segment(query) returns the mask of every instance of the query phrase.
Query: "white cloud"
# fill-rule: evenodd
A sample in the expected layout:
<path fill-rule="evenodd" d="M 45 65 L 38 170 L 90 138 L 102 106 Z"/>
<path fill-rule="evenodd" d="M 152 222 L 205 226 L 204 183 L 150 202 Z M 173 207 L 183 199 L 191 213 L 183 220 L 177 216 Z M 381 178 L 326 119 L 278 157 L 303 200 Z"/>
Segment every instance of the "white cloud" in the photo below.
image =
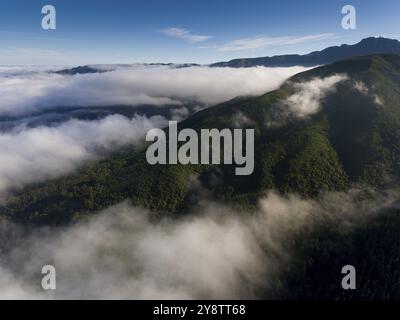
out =
<path fill-rule="evenodd" d="M 170 116 L 176 120 L 181 120 L 189 116 L 191 111 L 183 105 L 185 100 L 196 100 L 209 105 L 227 100 L 239 95 L 258 95 L 276 88 L 290 76 L 306 69 L 301 67 L 287 68 L 268 68 L 260 67 L 241 69 L 199 67 L 180 68 L 134 66 L 103 73 L 68 76 L 45 72 L 32 68 L 25 69 L 4 67 L 0 69 L 0 115 L 30 113 L 47 107 L 64 106 L 94 106 L 151 104 L 158 105 L 173 104 L 178 107 L 171 109 Z M 52 178 L 71 172 L 83 163 L 100 155 L 105 151 L 111 151 L 122 146 L 138 142 L 149 128 L 166 125 L 166 119 L 159 117 L 146 118 L 138 116 L 132 119 L 115 114 L 101 120 L 91 121 L 83 121 L 73 120 L 49 127 L 42 126 L 35 128 L 24 127 L 24 121 L 16 121 L 12 130 L 0 133 L 0 194 L 4 194 L 16 188 L 20 188 L 30 183 Z M 41 118 L 45 119 L 46 114 L 33 116 L 39 124 Z"/>
<path fill-rule="evenodd" d="M 280 125 L 286 122 L 290 118 L 306 118 L 318 112 L 321 107 L 321 100 L 326 97 L 326 95 L 336 90 L 336 85 L 340 82 L 348 79 L 347 75 L 341 74 L 338 74 L 323 78 L 314 78 L 306 82 L 294 83 L 293 86 L 295 92 L 271 109 L 270 114 L 271 119 L 269 125 Z"/>
<path fill-rule="evenodd" d="M 88 107 L 92 106 L 135 105 L 151 104 L 160 106 L 168 104 L 180 105 L 189 100 L 194 100 L 209 105 L 219 103 L 241 95 L 259 95 L 279 87 L 288 77 L 307 69 L 302 67 L 282 68 L 273 68 L 257 67 L 244 69 L 199 67 L 181 68 L 159 67 L 136 66 L 133 68 L 127 67 L 108 72 L 92 74 L 84 74 L 69 76 L 42 72 L 34 73 L 9 75 L 12 71 L 8 69 L 0 73 L 0 114 L 19 114 L 49 107 L 62 106 L 77 106 Z"/>
<path fill-rule="evenodd" d="M 85 161 L 92 160 L 108 151 L 112 151 L 127 145 L 131 145 L 141 142 L 146 132 L 150 129 L 156 127 L 162 127 L 167 124 L 166 119 L 159 116 L 148 118 L 139 116 L 129 119 L 120 115 L 112 115 L 101 120 L 91 121 L 70 120 L 56 127 L 17 128 L 10 132 L 0 134 L 0 194 L 4 195 L 9 189 L 20 188 L 29 183 L 46 180 L 70 172 L 75 169 Z"/>
<path fill-rule="evenodd" d="M 7 77 L 15 77 L 20 76 L 29 75 L 42 72 L 48 72 L 54 70 L 59 70 L 69 67 L 65 65 L 30 65 L 0 65 L 0 78 Z"/>
<path fill-rule="evenodd" d="M 275 289 L 284 283 L 280 271 L 291 264 L 297 246 L 304 249 L 302 240 L 313 230 L 312 226 L 331 223 L 339 229 L 346 230 L 367 221 L 383 208 L 390 206 L 397 200 L 397 190 L 380 195 L 370 192 L 368 197 L 361 197 L 360 190 L 352 190 L 347 193 L 328 193 L 319 202 L 301 199 L 295 196 L 282 197 L 272 193 L 261 199 L 259 209 L 252 214 L 241 212 L 213 203 L 203 203 L 200 208 L 179 219 L 169 219 L 155 220 L 151 213 L 146 210 L 131 206 L 126 202 L 112 207 L 86 221 L 61 229 L 36 229 L 31 235 L 24 230 L 4 223 L 0 225 L 0 299 L 19 299 L 41 298 L 72 299 L 250 299 L 266 297 L 277 298 Z M 40 287 L 41 267 L 47 264 L 54 265 L 57 272 L 57 290 L 44 292 Z"/>
<path fill-rule="evenodd" d="M 373 96 L 374 100 L 374 101 L 377 105 L 382 106 L 383 106 L 383 102 L 381 98 L 377 95 L 375 95 Z"/>
<path fill-rule="evenodd" d="M 172 37 L 182 39 L 190 43 L 195 43 L 202 42 L 208 40 L 212 38 L 212 36 L 201 35 L 197 35 L 193 34 L 189 31 L 187 29 L 174 27 L 173 28 L 169 28 L 162 30 L 162 33 L 170 37 Z"/>
<path fill-rule="evenodd" d="M 366 95 L 369 94 L 369 90 L 367 86 L 361 81 L 355 81 L 354 85 L 354 89 L 355 89 L 361 93 Z"/>
<path fill-rule="evenodd" d="M 86 223 L 55 232 L 38 233 L 31 237 L 27 237 L 13 247 L 7 261 L 1 258 L 0 267 L 0 298 L 115 299 L 223 299 L 255 298 L 254 289 L 268 284 L 269 276 L 285 256 L 281 254 L 284 235 L 301 227 L 312 209 L 312 205 L 295 197 L 285 200 L 272 193 L 262 201 L 259 213 L 245 219 L 231 209 L 212 203 L 206 204 L 197 215 L 176 221 L 165 219 L 155 223 L 148 211 L 123 203 L 110 208 Z M 49 263 L 55 266 L 58 274 L 56 290 L 45 293 L 39 288 L 34 286 L 37 275 L 42 266 Z M 22 269 L 23 277 L 17 271 Z"/>
<path fill-rule="evenodd" d="M 295 84 L 295 88 L 299 91 L 287 98 L 286 103 L 288 105 L 290 112 L 295 114 L 299 117 L 305 117 L 315 113 L 319 111 L 320 107 L 320 100 L 325 97 L 329 93 L 335 91 L 336 87 L 335 87 L 338 82 L 345 80 L 348 78 L 346 75 L 335 75 L 324 78 L 316 78 L 304 83 L 299 83 Z"/>
<path fill-rule="evenodd" d="M 253 121 L 246 116 L 246 115 L 239 111 L 235 113 L 234 113 L 232 117 L 232 124 L 234 128 L 240 128 L 254 124 L 253 123 Z"/>
<path fill-rule="evenodd" d="M 374 102 L 376 104 L 380 106 L 383 106 L 383 100 L 378 95 L 373 93 L 374 89 L 374 87 L 371 88 L 371 89 L 366 86 L 362 81 L 355 81 L 354 85 L 354 89 L 355 89 L 364 95 L 367 96 L 371 97 L 371 98 Z"/>
<path fill-rule="evenodd" d="M 219 46 L 214 47 L 219 51 L 230 51 L 253 50 L 263 48 L 269 46 L 279 46 L 290 45 L 308 42 L 313 41 L 318 41 L 333 38 L 335 35 L 331 33 L 325 34 L 309 35 L 298 37 L 293 36 L 281 37 L 265 37 L 263 36 L 247 38 L 239 39 L 228 42 Z"/>
<path fill-rule="evenodd" d="M 171 120 L 177 121 L 181 121 L 185 119 L 190 115 L 190 111 L 185 107 L 180 107 L 182 108 L 175 108 L 171 110 Z"/>

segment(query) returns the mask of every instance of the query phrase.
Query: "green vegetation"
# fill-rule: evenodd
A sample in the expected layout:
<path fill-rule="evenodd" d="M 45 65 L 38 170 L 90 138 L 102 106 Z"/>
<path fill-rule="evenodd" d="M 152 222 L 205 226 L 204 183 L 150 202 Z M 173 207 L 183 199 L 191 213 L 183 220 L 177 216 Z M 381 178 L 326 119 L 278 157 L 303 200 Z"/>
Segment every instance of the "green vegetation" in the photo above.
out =
<path fill-rule="evenodd" d="M 145 147 L 135 150 L 125 150 L 99 162 L 91 163 L 74 174 L 31 186 L 17 193 L 14 198 L 0 209 L 0 218 L 31 225 L 65 225 L 129 198 L 133 204 L 148 208 L 161 215 L 183 215 L 201 193 L 223 202 L 249 211 L 257 206 L 257 200 L 269 190 L 276 190 L 282 193 L 296 193 L 305 198 L 318 196 L 325 191 L 346 190 L 354 184 L 371 186 L 376 189 L 389 185 L 399 186 L 400 166 L 400 56 L 378 55 L 341 61 L 296 75 L 277 90 L 256 98 L 241 97 L 201 111 L 179 124 L 180 128 L 234 128 L 238 117 L 242 119 L 242 128 L 255 128 L 255 170 L 251 176 L 235 176 L 233 165 L 167 165 L 151 166 L 145 161 Z M 329 212 L 321 213 L 314 222 L 292 235 L 286 248 L 292 254 L 291 261 L 278 270 L 274 280 L 278 297 L 294 299 L 400 299 L 400 232 L 400 209 L 395 208 L 385 208 L 368 219 L 360 219 L 350 228 Z M 321 100 L 321 111 L 306 119 L 289 119 L 281 126 L 272 126 L 277 106 L 295 90 L 293 84 L 336 74 L 348 74 L 348 80 L 339 83 L 336 90 Z M 340 287 L 341 267 L 348 264 L 354 265 L 357 271 L 357 291 L 343 291 Z M 361 218 L 364 212 L 357 212 Z M 267 293 L 264 298 L 272 298 Z"/>
<path fill-rule="evenodd" d="M 289 263 L 280 272 L 283 280 L 278 289 L 281 298 L 290 299 L 335 300 L 368 299 L 400 299 L 400 271 L 399 267 L 400 253 L 400 209 L 386 208 L 377 213 L 373 218 L 350 228 L 346 228 L 332 217 L 322 217 L 315 227 L 306 229 L 299 233 L 292 242 L 290 250 L 296 254 Z M 353 265 L 357 272 L 357 290 L 350 290 L 346 291 L 341 288 L 341 281 L 343 276 L 340 271 L 344 265 Z"/>
<path fill-rule="evenodd" d="M 180 128 L 234 128 L 233 121 L 238 113 L 247 120 L 243 127 L 255 128 L 255 172 L 250 176 L 235 176 L 233 168 L 227 165 L 211 166 L 195 166 L 171 165 L 149 166 L 145 159 L 145 150 L 126 150 L 97 163 L 92 163 L 74 174 L 51 181 L 31 186 L 20 192 L 5 206 L 0 209 L 1 214 L 19 222 L 46 224 L 62 224 L 70 222 L 86 214 L 99 210 L 128 198 L 133 204 L 143 206 L 163 214 L 178 214 L 184 212 L 194 191 L 192 186 L 193 177 L 197 177 L 204 188 L 219 200 L 246 208 L 253 208 L 257 203 L 257 198 L 271 188 L 283 193 L 294 192 L 306 197 L 315 196 L 326 190 L 344 190 L 354 183 L 366 183 L 379 187 L 391 179 L 397 180 L 400 176 L 400 70 L 400 56 L 378 55 L 341 61 L 296 75 L 279 89 L 257 98 L 238 98 L 199 112 L 180 124 Z M 338 84 L 336 91 L 321 100 L 322 111 L 307 119 L 288 120 L 286 124 L 278 127 L 268 125 L 273 116 L 274 107 L 294 91 L 293 83 L 305 81 L 318 77 L 324 77 L 345 72 L 350 79 Z M 354 87 L 356 82 L 362 82 L 369 91 L 364 93 Z"/>

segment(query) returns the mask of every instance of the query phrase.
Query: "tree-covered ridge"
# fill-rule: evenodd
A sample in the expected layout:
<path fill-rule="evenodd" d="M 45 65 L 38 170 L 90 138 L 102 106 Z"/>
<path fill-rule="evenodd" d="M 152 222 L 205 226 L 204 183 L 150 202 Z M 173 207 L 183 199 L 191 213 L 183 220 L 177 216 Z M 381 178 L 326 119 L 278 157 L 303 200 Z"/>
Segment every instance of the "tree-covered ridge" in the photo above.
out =
<path fill-rule="evenodd" d="M 127 150 L 120 154 L 116 154 L 98 163 L 93 163 L 76 173 L 48 182 L 29 187 L 21 192 L 11 201 L 0 209 L 1 214 L 17 221 L 54 224 L 60 224 L 71 221 L 91 212 L 99 210 L 128 198 L 136 205 L 140 205 L 161 213 L 183 213 L 197 189 L 192 187 L 194 178 L 198 178 L 203 188 L 217 199 L 247 208 L 255 207 L 259 196 L 273 188 L 283 193 L 294 192 L 306 197 L 315 196 L 326 190 L 345 190 L 353 183 L 365 183 L 378 186 L 400 177 L 400 67 L 400 57 L 391 55 L 376 55 L 341 61 L 296 75 L 287 81 L 280 89 L 255 98 L 238 98 L 199 112 L 181 123 L 180 128 L 189 127 L 198 130 L 202 128 L 255 128 L 255 170 L 251 176 L 235 176 L 231 165 L 148 165 L 145 158 L 145 148 L 138 150 Z M 338 83 L 335 90 L 320 99 L 321 111 L 304 118 L 289 118 L 278 126 L 270 125 L 280 104 L 297 90 L 295 85 L 317 78 L 324 78 L 338 74 L 347 74 L 347 80 Z"/>
<path fill-rule="evenodd" d="M 397 205 L 382 208 L 369 219 L 357 221 L 356 225 L 347 228 L 332 216 L 320 216 L 318 222 L 311 228 L 305 228 L 296 235 L 291 243 L 289 250 L 294 253 L 290 263 L 279 272 L 283 280 L 276 289 L 279 294 L 279 298 L 288 299 L 337 300 L 384 300 L 389 299 L 396 300 L 400 299 L 400 271 L 398 267 L 400 256 L 400 211 Z M 339 271 L 345 266 L 350 264 L 355 267 L 357 274 L 357 290 L 343 290 L 340 284 L 343 276 Z M 357 213 L 360 217 L 364 212 Z"/>

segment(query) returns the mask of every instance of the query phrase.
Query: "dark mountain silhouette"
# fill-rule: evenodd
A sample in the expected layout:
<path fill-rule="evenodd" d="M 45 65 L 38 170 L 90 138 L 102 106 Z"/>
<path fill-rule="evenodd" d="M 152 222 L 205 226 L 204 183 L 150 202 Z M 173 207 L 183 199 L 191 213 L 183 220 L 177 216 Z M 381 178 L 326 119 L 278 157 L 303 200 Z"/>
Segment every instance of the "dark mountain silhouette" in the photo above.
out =
<path fill-rule="evenodd" d="M 235 59 L 227 62 L 220 62 L 212 64 L 211 67 L 232 67 L 236 68 L 257 66 L 276 67 L 305 66 L 313 66 L 327 64 L 336 61 L 358 56 L 377 54 L 400 54 L 400 42 L 397 40 L 380 37 L 378 38 L 370 37 L 360 41 L 359 43 L 352 45 L 344 44 L 340 46 L 335 46 L 327 48 L 321 51 L 317 51 L 304 55 L 281 55 L 269 57 Z"/>
<path fill-rule="evenodd" d="M 118 64 L 119 65 L 108 65 L 108 68 L 101 68 L 102 65 L 90 65 L 80 66 L 73 68 L 59 70 L 54 72 L 55 73 L 65 75 L 87 74 L 94 73 L 102 73 L 115 70 L 117 66 L 118 67 L 124 67 L 128 68 L 134 65 L 132 64 L 126 64 L 122 65 Z M 172 63 L 146 63 L 142 66 L 148 66 L 152 67 L 157 66 L 175 68 L 177 69 L 182 68 L 195 67 L 200 66 L 199 64 L 191 63 L 176 64 Z"/>
<path fill-rule="evenodd" d="M 88 66 L 80 66 L 73 68 L 69 69 L 65 69 L 57 71 L 54 73 L 65 75 L 87 74 L 90 73 L 101 73 L 106 71 L 98 69 Z"/>

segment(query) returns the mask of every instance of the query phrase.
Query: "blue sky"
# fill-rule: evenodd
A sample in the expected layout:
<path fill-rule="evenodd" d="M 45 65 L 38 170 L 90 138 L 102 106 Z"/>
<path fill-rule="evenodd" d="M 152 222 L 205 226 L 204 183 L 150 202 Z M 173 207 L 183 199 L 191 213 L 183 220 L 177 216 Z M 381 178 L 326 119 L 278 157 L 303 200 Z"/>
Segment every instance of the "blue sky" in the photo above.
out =
<path fill-rule="evenodd" d="M 334 0 L 324 1 L 306 0 L 300 1 L 278 0 L 129 0 L 49 0 L 45 1 L 29 0 L 2 0 L 0 4 L 0 64 L 71 64 L 157 62 L 188 62 L 207 63 L 235 58 L 261 56 L 291 53 L 304 53 L 343 43 L 355 43 L 367 36 L 385 36 L 398 39 L 400 32 L 399 16 L 400 12 L 400 1 L 396 0 L 358 0 L 344 1 Z M 57 30 L 43 30 L 41 26 L 41 7 L 46 4 L 55 5 L 57 12 Z M 357 30 L 343 30 L 341 26 L 341 7 L 347 4 L 355 5 L 357 12 Z"/>

